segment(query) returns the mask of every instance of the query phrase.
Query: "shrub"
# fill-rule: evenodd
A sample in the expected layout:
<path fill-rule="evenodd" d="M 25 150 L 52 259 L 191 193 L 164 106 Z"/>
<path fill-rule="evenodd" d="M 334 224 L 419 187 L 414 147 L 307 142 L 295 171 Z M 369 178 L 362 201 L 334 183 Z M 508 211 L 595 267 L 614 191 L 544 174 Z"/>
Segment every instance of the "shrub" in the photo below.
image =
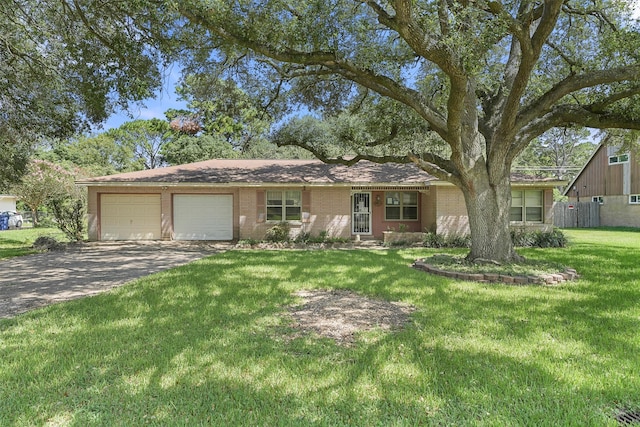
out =
<path fill-rule="evenodd" d="M 523 228 L 518 228 L 516 229 L 514 228 L 510 230 L 511 239 L 514 246 L 521 247 L 530 247 L 534 246 L 534 232 L 527 231 Z"/>
<path fill-rule="evenodd" d="M 243 239 L 238 241 L 238 246 L 252 246 L 257 244 L 261 242 L 259 240 L 248 238 L 250 239 Z"/>
<path fill-rule="evenodd" d="M 471 240 L 470 235 L 460 235 L 454 234 L 446 236 L 437 234 L 433 232 L 426 232 L 423 241 L 423 246 L 431 248 L 468 248 L 471 244 Z"/>
<path fill-rule="evenodd" d="M 46 236 L 39 236 L 32 245 L 34 249 L 43 251 L 56 250 L 64 249 L 64 245 L 56 240 L 54 237 Z"/>
<path fill-rule="evenodd" d="M 462 248 L 470 248 L 471 246 L 471 236 L 469 235 L 452 235 L 447 238 L 448 243 L 449 247 Z"/>
<path fill-rule="evenodd" d="M 288 222 L 281 222 L 268 229 L 265 236 L 265 240 L 272 242 L 286 242 L 290 240 L 289 233 L 290 228 Z"/>
<path fill-rule="evenodd" d="M 433 232 L 426 232 L 423 240 L 423 244 L 425 247 L 434 248 L 439 248 L 444 247 L 444 237 Z"/>
<path fill-rule="evenodd" d="M 302 231 L 295 237 L 294 242 L 297 243 L 308 243 L 312 239 L 311 234 L 311 233 L 303 231 Z"/>
<path fill-rule="evenodd" d="M 566 237 L 561 230 L 554 228 L 551 232 L 535 231 L 527 231 L 523 229 L 511 229 L 511 236 L 514 246 L 523 247 L 538 247 L 543 248 L 556 247 L 565 247 L 567 243 Z"/>
<path fill-rule="evenodd" d="M 317 236 L 315 236 L 309 235 L 308 240 L 307 238 L 306 243 L 316 243 L 316 244 L 329 242 L 328 241 L 331 239 L 327 236 L 329 235 L 327 231 L 320 231 Z"/>
<path fill-rule="evenodd" d="M 86 199 L 79 193 L 76 194 L 70 194 L 65 197 L 59 197 L 52 200 L 49 203 L 56 219 L 56 226 L 72 241 L 82 241 L 84 234 L 85 228 Z"/>
<path fill-rule="evenodd" d="M 558 228 L 550 232 L 536 231 L 528 231 L 523 228 L 517 228 L 510 231 L 512 241 L 515 247 L 538 247 L 542 248 L 555 247 L 565 247 L 567 243 L 566 236 Z M 431 248 L 467 248 L 471 246 L 471 240 L 470 235 L 451 235 L 449 236 L 439 235 L 433 232 L 427 232 L 423 240 L 423 246 Z"/>
<path fill-rule="evenodd" d="M 543 248 L 553 247 L 554 248 L 562 247 L 566 247 L 567 241 L 566 237 L 562 231 L 556 228 L 549 232 L 535 232 L 535 246 Z"/>

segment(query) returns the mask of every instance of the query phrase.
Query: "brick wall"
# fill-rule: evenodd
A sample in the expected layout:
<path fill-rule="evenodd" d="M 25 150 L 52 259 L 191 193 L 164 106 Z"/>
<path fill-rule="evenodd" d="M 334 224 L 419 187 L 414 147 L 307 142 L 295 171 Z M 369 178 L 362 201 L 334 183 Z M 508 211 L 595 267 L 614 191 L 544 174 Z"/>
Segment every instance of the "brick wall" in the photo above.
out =
<path fill-rule="evenodd" d="M 90 187 L 88 195 L 88 234 L 90 240 L 98 240 L 100 233 L 100 193 L 123 194 L 159 194 L 161 198 L 161 239 L 169 240 L 173 238 L 173 194 L 233 194 L 233 239 L 263 239 L 267 230 L 276 223 L 264 221 L 265 207 L 258 205 L 258 192 L 265 192 L 268 188 L 193 187 L 164 187 L 160 186 L 148 187 Z M 351 238 L 351 189 L 347 187 L 330 188 L 278 187 L 278 190 L 299 190 L 306 194 L 308 206 L 303 206 L 303 211 L 308 207 L 308 214 L 303 221 L 291 222 L 291 234 L 293 238 L 301 232 L 308 232 L 314 235 L 325 232 L 331 237 Z M 455 187 L 434 186 L 421 194 L 421 229 L 432 231 L 445 235 L 469 233 L 468 217 L 462 192 Z M 640 217 L 640 206 L 632 206 L 628 218 L 623 216 L 621 208 L 611 206 L 611 218 L 624 218 L 625 225 L 630 225 Z M 545 224 L 551 224 L 552 200 L 552 190 L 546 190 L 545 195 Z"/>
<path fill-rule="evenodd" d="M 306 230 L 313 234 L 317 234 L 322 231 L 326 231 L 330 237 L 340 237 L 347 238 L 351 236 L 351 192 L 349 188 L 330 188 L 326 189 L 315 189 L 311 191 L 311 204 L 310 227 Z"/>
<path fill-rule="evenodd" d="M 435 212 L 435 228 L 436 234 L 449 235 L 464 235 L 470 233 L 468 216 L 463 194 L 458 188 L 452 187 L 436 187 L 431 189 L 433 208 Z M 533 230 L 551 231 L 553 227 L 553 189 L 543 189 L 544 203 L 543 223 L 529 223 L 518 225 L 522 227 Z M 514 189 L 519 188 L 514 185 Z M 435 231 L 427 227 L 431 231 Z"/>
<path fill-rule="evenodd" d="M 434 232 L 437 228 L 437 192 L 435 188 L 431 188 L 431 189 L 423 191 L 421 197 L 421 219 L 422 231 L 427 231 Z"/>
<path fill-rule="evenodd" d="M 446 235 L 464 235 L 469 233 L 469 222 L 463 194 L 458 188 L 452 187 L 435 187 L 431 189 L 432 194 L 436 191 L 437 195 L 436 216 L 435 214 L 436 225 L 435 230 L 437 234 Z"/>
<path fill-rule="evenodd" d="M 604 196 L 604 203 L 600 207 L 600 226 L 615 226 L 640 227 L 640 205 L 633 205 L 629 204 L 629 195 L 623 195 L 621 196 Z"/>
<path fill-rule="evenodd" d="M 291 237 L 295 237 L 302 232 L 307 232 L 317 236 L 320 232 L 326 231 L 330 237 L 342 237 L 347 238 L 351 237 L 350 222 L 351 211 L 350 206 L 350 188 L 309 188 L 309 216 L 303 221 L 290 222 Z M 277 223 L 265 221 L 264 217 L 260 218 L 260 213 L 264 213 L 258 205 L 258 191 L 267 191 L 271 188 L 248 188 L 239 190 L 239 239 L 264 239 L 266 231 Z M 301 188 L 291 187 L 291 188 L 278 188 L 278 190 L 305 190 Z"/>

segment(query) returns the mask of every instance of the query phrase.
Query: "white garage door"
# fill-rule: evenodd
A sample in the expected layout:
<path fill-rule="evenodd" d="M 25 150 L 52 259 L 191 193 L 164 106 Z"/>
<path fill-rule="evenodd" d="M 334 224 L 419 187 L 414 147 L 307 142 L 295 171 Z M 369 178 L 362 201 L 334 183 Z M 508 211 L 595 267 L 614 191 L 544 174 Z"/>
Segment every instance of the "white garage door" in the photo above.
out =
<path fill-rule="evenodd" d="M 173 204 L 174 238 L 178 240 L 233 240 L 233 195 L 174 195 Z"/>
<path fill-rule="evenodd" d="M 161 206 L 160 195 L 128 194 L 102 194 L 100 200 L 101 222 L 101 240 L 161 240 Z"/>

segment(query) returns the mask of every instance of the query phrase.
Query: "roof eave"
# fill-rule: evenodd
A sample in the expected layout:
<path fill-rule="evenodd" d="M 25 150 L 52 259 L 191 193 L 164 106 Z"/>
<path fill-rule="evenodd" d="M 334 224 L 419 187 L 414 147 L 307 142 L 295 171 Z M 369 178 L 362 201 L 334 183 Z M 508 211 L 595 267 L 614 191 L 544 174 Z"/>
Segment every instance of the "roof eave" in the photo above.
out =
<path fill-rule="evenodd" d="M 233 188 L 248 187 L 252 188 L 265 187 L 290 187 L 295 186 L 318 187 L 352 187 L 356 186 L 363 187 L 369 186 L 402 187 L 428 186 L 424 182 L 396 183 L 372 182 L 327 183 L 317 182 L 226 182 L 222 183 L 216 182 L 167 182 L 145 181 L 76 181 L 77 185 L 92 187 L 185 187 L 226 187 Z"/>
<path fill-rule="evenodd" d="M 512 181 L 511 184 L 512 187 L 523 187 L 552 188 L 565 185 L 567 184 L 567 181 L 553 180 L 555 181 Z M 447 181 L 433 181 L 426 184 L 427 186 L 448 187 L 454 187 L 455 185 Z"/>

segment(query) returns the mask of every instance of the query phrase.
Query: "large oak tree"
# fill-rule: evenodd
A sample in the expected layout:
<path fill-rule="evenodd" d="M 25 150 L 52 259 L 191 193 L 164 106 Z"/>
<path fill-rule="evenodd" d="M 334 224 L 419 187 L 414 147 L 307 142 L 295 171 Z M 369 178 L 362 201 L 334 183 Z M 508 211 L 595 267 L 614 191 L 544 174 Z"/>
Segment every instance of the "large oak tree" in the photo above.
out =
<path fill-rule="evenodd" d="M 349 164 L 362 159 L 384 162 L 414 163 L 424 170 L 461 188 L 466 202 L 472 238 L 471 259 L 482 258 L 504 261 L 519 259 L 509 239 L 510 171 L 513 160 L 533 139 L 555 127 L 580 125 L 595 128 L 640 129 L 640 37 L 622 2 L 573 0 L 520 1 L 314 0 L 292 1 L 190 1 L 176 6 L 193 27 L 206 30 L 207 46 L 216 47 L 210 54 L 229 68 L 253 62 L 252 72 L 262 74 L 265 81 L 280 83 L 280 89 L 297 93 L 295 100 L 326 107 L 327 113 L 356 105 L 357 98 L 373 92 L 379 100 L 392 99 L 400 114 L 377 118 L 388 123 L 387 137 L 371 138 L 368 145 L 379 149 L 350 158 L 325 159 Z M 381 146 L 394 147 L 395 138 L 402 134 L 402 121 L 411 113 L 425 124 L 424 140 L 432 140 L 435 133 L 436 143 L 419 145 L 420 150 L 401 150 L 414 144 L 397 144 L 398 149 L 381 150 Z M 438 141 L 446 143 L 446 151 Z"/>
<path fill-rule="evenodd" d="M 169 59 L 180 60 L 187 72 L 209 72 L 221 78 L 233 78 L 246 91 L 261 100 L 267 110 L 283 100 L 291 107 L 305 105 L 311 112 L 339 126 L 330 128 L 338 143 L 351 144 L 350 157 L 312 145 L 303 137 L 312 135 L 314 142 L 326 143 L 316 134 L 307 133 L 298 118 L 283 136 L 283 143 L 305 145 L 325 161 L 350 164 L 365 159 L 377 162 L 415 163 L 422 169 L 459 187 L 465 196 L 472 237 L 471 259 L 482 258 L 504 261 L 519 259 L 509 239 L 510 171 L 512 162 L 534 139 L 554 127 L 583 126 L 601 129 L 640 129 L 640 38 L 637 25 L 629 19 L 629 9 L 620 1 L 592 0 L 461 0 L 264 0 L 190 0 L 177 2 L 158 0 L 95 2 L 88 0 L 61 0 L 72 21 L 83 25 L 88 39 L 110 50 L 126 65 L 138 55 L 145 57 L 154 52 L 146 47 L 116 55 L 122 46 L 131 49 L 130 40 L 163 48 Z M 107 75 L 113 67 L 94 62 L 94 68 Z M 138 83 L 146 80 L 146 75 L 132 74 Z M 279 112 L 288 111 L 279 104 Z"/>

